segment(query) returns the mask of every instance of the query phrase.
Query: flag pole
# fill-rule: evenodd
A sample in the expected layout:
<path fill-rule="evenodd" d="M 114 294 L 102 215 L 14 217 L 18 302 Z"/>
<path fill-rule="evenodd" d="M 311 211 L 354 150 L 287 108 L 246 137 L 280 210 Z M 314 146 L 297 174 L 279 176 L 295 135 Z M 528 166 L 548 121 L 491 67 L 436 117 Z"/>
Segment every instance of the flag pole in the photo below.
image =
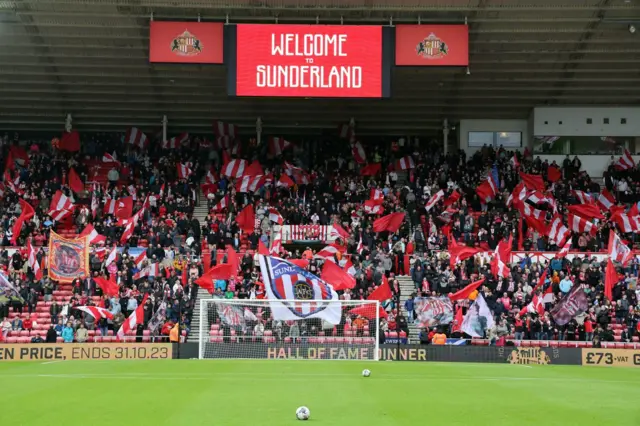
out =
<path fill-rule="evenodd" d="M 396 317 L 396 333 L 397 337 L 396 348 L 396 359 L 400 360 L 400 325 L 398 319 L 398 317 L 401 313 L 401 309 L 400 302 L 401 304 L 400 295 L 400 288 L 399 283 L 397 287 L 397 292 L 395 296 L 396 300 L 397 310 L 398 314 Z"/>

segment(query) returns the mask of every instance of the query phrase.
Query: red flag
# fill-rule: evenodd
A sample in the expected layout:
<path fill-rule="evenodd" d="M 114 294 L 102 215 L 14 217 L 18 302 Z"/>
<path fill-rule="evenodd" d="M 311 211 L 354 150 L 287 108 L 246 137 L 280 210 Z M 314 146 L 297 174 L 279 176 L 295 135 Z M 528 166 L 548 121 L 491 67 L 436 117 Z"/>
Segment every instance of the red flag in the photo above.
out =
<path fill-rule="evenodd" d="M 446 198 L 444 202 L 444 206 L 446 207 L 456 202 L 460 199 L 461 195 L 457 190 L 454 190 L 449 197 Z"/>
<path fill-rule="evenodd" d="M 459 306 L 456 308 L 456 312 L 454 318 L 452 330 L 451 332 L 453 333 L 462 331 L 461 330 L 462 324 L 464 319 L 462 311 L 463 307 Z"/>
<path fill-rule="evenodd" d="M 562 174 L 560 170 L 557 166 L 552 165 L 548 167 L 547 172 L 547 177 L 550 182 L 555 182 L 561 179 L 562 178 Z"/>
<path fill-rule="evenodd" d="M 367 298 L 367 300 L 377 300 L 381 302 L 392 298 L 393 296 L 392 292 L 387 279 L 384 274 L 382 278 L 382 282 Z"/>
<path fill-rule="evenodd" d="M 103 294 L 110 296 L 118 296 L 119 292 L 119 287 L 116 282 L 99 277 L 93 277 L 96 283 L 102 290 Z"/>
<path fill-rule="evenodd" d="M 252 204 L 248 204 L 244 209 L 239 212 L 237 216 L 236 221 L 239 226 L 241 230 L 250 235 L 255 229 L 255 214 L 254 209 Z"/>
<path fill-rule="evenodd" d="M 401 212 L 392 213 L 375 220 L 373 224 L 373 228 L 375 232 L 382 232 L 384 231 L 395 232 L 399 229 L 403 222 L 405 217 L 405 213 Z"/>
<path fill-rule="evenodd" d="M 361 316 L 371 320 L 376 318 L 376 314 L 374 305 L 362 305 L 362 306 L 352 309 L 348 312 L 351 314 Z M 378 310 L 378 318 L 387 318 L 388 315 L 381 305 Z"/>
<path fill-rule="evenodd" d="M 78 131 L 72 131 L 70 132 L 64 132 L 59 142 L 58 148 L 65 151 L 76 152 L 80 150 L 80 139 Z"/>
<path fill-rule="evenodd" d="M 214 281 L 220 279 L 228 280 L 233 274 L 232 270 L 232 266 L 228 264 L 221 264 L 211 268 L 208 272 L 197 279 L 194 282 L 202 288 L 206 290 L 211 294 L 213 294 L 214 285 Z"/>
<path fill-rule="evenodd" d="M 233 247 L 230 245 L 228 245 L 226 250 L 227 252 L 227 262 L 231 267 L 232 276 L 235 276 L 237 274 L 239 267 L 239 262 L 237 254 Z"/>
<path fill-rule="evenodd" d="M 116 201 L 115 212 L 115 216 L 119 218 L 125 219 L 130 218 L 133 214 L 133 196 L 125 197 L 120 198 Z"/>
<path fill-rule="evenodd" d="M 129 315 L 123 323 L 120 329 L 118 330 L 117 335 L 119 339 L 123 339 L 127 334 L 135 329 L 136 325 L 143 324 L 144 320 L 144 306 L 148 298 L 149 294 L 145 293 L 142 301 L 131 315 Z"/>
<path fill-rule="evenodd" d="M 84 184 L 74 168 L 70 168 L 69 170 L 68 177 L 68 183 L 70 188 L 76 193 L 78 193 L 84 191 Z"/>
<path fill-rule="evenodd" d="M 309 261 L 305 259 L 287 259 L 287 261 L 303 269 L 306 269 L 309 265 Z M 268 251 L 267 254 L 268 255 L 269 255 Z"/>
<path fill-rule="evenodd" d="M 269 251 L 262 241 L 263 240 L 259 240 L 258 245 L 258 254 L 267 256 L 270 254 Z"/>
<path fill-rule="evenodd" d="M 381 169 L 381 164 L 379 163 L 373 163 L 367 165 L 360 170 L 361 177 L 362 176 L 374 176 L 380 173 Z"/>
<path fill-rule="evenodd" d="M 536 286 L 533 288 L 532 293 L 535 293 L 538 289 L 542 288 L 546 280 L 547 274 L 548 274 L 548 270 L 546 267 Z"/>
<path fill-rule="evenodd" d="M 33 207 L 28 203 L 22 199 L 19 199 L 19 203 L 21 208 L 21 214 L 16 220 L 13 226 L 12 231 L 13 233 L 11 241 L 12 244 L 15 245 L 21 231 L 23 223 L 32 218 L 35 214 Z"/>
<path fill-rule="evenodd" d="M 450 256 L 450 265 L 453 270 L 457 262 L 462 261 L 475 255 L 483 251 L 484 250 L 480 249 L 469 247 L 463 244 L 458 244 L 451 234 L 449 237 L 449 244 L 448 249 Z"/>
<path fill-rule="evenodd" d="M 612 295 L 613 287 L 618 283 L 618 275 L 614 266 L 610 258 L 607 263 L 605 274 L 605 287 L 604 292 L 605 296 L 611 301 L 613 301 L 613 293 Z"/>
<path fill-rule="evenodd" d="M 350 275 L 340 268 L 341 267 L 328 259 L 324 264 L 321 274 L 321 278 L 325 281 L 332 285 L 336 291 L 354 288 L 356 283 L 355 278 Z"/>
<path fill-rule="evenodd" d="M 584 204 L 580 205 L 570 205 L 566 207 L 572 213 L 583 218 L 590 219 L 597 219 L 604 220 L 605 218 L 596 204 Z"/>
<path fill-rule="evenodd" d="M 184 265 L 182 271 L 181 278 L 181 282 L 183 286 L 186 286 L 188 282 L 188 276 L 187 269 L 188 269 L 186 265 Z"/>
<path fill-rule="evenodd" d="M 520 172 L 520 176 L 525 185 L 529 189 L 533 189 L 538 190 L 542 192 L 545 190 L 544 183 L 542 176 L 538 175 L 528 174 Z"/>
<path fill-rule="evenodd" d="M 283 187 L 287 188 L 291 187 L 295 184 L 291 178 L 287 175 L 283 173 L 280 178 L 276 184 L 277 187 Z"/>
<path fill-rule="evenodd" d="M 484 283 L 485 277 L 479 280 L 468 285 L 462 289 L 455 293 L 447 295 L 452 302 L 454 301 L 467 299 L 478 287 Z"/>
<path fill-rule="evenodd" d="M 524 238 L 523 231 L 523 223 L 522 216 L 520 216 L 518 226 L 519 224 L 518 239 L 518 250 L 523 250 L 523 242 Z"/>

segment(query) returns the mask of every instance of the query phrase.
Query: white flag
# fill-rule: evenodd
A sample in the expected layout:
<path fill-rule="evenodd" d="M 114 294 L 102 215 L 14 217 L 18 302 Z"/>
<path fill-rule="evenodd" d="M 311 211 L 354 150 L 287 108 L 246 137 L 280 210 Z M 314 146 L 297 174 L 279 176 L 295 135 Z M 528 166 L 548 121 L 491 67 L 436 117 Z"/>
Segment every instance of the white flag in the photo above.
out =
<path fill-rule="evenodd" d="M 494 321 L 493 316 L 481 294 L 478 295 L 475 301 L 468 311 L 464 318 L 461 329 L 465 333 L 473 337 L 484 337 L 484 332 L 494 326 Z"/>

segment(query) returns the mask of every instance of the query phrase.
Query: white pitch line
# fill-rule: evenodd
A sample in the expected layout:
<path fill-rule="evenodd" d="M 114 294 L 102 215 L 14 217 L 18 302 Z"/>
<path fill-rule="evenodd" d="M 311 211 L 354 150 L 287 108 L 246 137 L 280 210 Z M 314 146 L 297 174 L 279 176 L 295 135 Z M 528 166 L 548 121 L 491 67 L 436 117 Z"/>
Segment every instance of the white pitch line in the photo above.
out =
<path fill-rule="evenodd" d="M 43 365 L 52 364 L 62 362 L 62 360 L 54 360 L 56 361 L 51 361 L 40 363 Z"/>

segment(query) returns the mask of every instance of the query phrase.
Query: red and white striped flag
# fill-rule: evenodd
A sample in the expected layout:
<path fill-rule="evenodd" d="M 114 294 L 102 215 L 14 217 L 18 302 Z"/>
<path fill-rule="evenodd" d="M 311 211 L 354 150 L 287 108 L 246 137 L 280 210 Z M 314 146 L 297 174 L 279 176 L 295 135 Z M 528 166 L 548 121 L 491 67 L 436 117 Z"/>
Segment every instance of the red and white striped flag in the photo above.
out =
<path fill-rule="evenodd" d="M 90 244 L 106 244 L 106 236 L 101 235 L 97 232 L 92 224 L 88 224 L 84 229 L 79 235 L 79 237 L 88 236 Z"/>
<path fill-rule="evenodd" d="M 274 233 L 272 243 L 271 241 L 271 246 L 268 253 L 278 255 L 282 250 L 282 236 L 281 231 L 277 231 L 279 232 Z"/>
<path fill-rule="evenodd" d="M 282 225 L 284 221 L 283 218 L 278 211 L 274 208 L 270 207 L 268 210 L 269 218 L 269 220 L 280 225 Z"/>
<path fill-rule="evenodd" d="M 142 301 L 133 313 L 125 320 L 120 328 L 117 333 L 117 337 L 122 340 L 128 334 L 135 331 L 138 324 L 143 324 L 144 320 L 144 306 L 148 298 L 149 294 L 145 293 Z"/>
<path fill-rule="evenodd" d="M 188 179 L 191 174 L 193 173 L 189 166 L 182 163 L 178 163 L 177 166 L 177 170 L 178 178 L 181 179 Z"/>
<path fill-rule="evenodd" d="M 368 197 L 372 200 L 383 200 L 384 198 L 384 193 L 382 190 L 374 188 L 371 188 L 370 193 L 370 197 Z"/>
<path fill-rule="evenodd" d="M 205 178 L 205 182 L 212 185 L 216 183 L 218 180 L 216 176 L 212 170 L 209 170 Z"/>
<path fill-rule="evenodd" d="M 519 162 L 516 154 L 515 153 L 511 159 L 510 158 L 510 163 L 511 163 L 514 169 L 518 169 L 520 167 L 520 163 Z"/>
<path fill-rule="evenodd" d="M 515 201 L 517 205 L 517 203 L 521 201 L 526 200 L 528 196 L 527 190 L 523 182 L 520 182 L 514 189 L 507 200 L 506 204 L 509 208 Z"/>
<path fill-rule="evenodd" d="M 280 137 L 271 137 L 268 141 L 268 150 L 270 157 L 274 157 L 282 155 L 283 151 L 292 146 L 292 144 L 284 139 Z"/>
<path fill-rule="evenodd" d="M 334 259 L 334 256 L 339 252 L 345 254 L 346 248 L 337 244 L 330 244 L 325 247 L 317 253 L 314 257 L 318 258 L 322 258 L 326 260 L 329 259 Z"/>
<path fill-rule="evenodd" d="M 237 137 L 238 132 L 237 131 L 237 126 L 219 121 L 213 121 L 213 127 L 214 133 L 218 136 L 229 136 L 234 138 Z"/>
<path fill-rule="evenodd" d="M 117 260 L 117 248 L 114 244 L 112 251 L 109 254 L 105 262 L 105 267 L 108 267 L 109 265 Z"/>
<path fill-rule="evenodd" d="M 212 207 L 213 210 L 216 211 L 221 211 L 227 208 L 229 203 L 229 195 L 226 195 L 225 197 L 220 200 L 217 204 Z"/>
<path fill-rule="evenodd" d="M 139 220 L 143 215 L 145 210 L 144 206 L 148 201 L 148 197 L 143 204 L 143 208 L 131 217 L 127 219 L 117 221 L 119 226 L 126 226 L 121 236 L 120 240 L 121 244 L 125 244 L 126 242 L 131 236 Z"/>
<path fill-rule="evenodd" d="M 479 195 L 481 202 L 485 203 L 490 200 L 495 198 L 498 192 L 498 182 L 495 181 L 493 175 L 489 174 L 484 182 L 481 183 L 476 189 L 476 193 Z"/>
<path fill-rule="evenodd" d="M 110 198 L 106 198 L 103 210 L 104 215 L 112 214 L 111 215 L 115 214 L 116 209 L 118 200 Z"/>
<path fill-rule="evenodd" d="M 355 141 L 355 142 L 351 144 L 351 148 L 353 157 L 357 164 L 365 164 L 366 162 L 366 154 L 364 149 L 360 141 Z"/>
<path fill-rule="evenodd" d="M 282 174 L 279 179 L 276 183 L 276 187 L 281 187 L 288 188 L 292 187 L 295 183 L 293 181 L 288 175 L 284 174 Z"/>
<path fill-rule="evenodd" d="M 425 207 L 425 208 L 427 212 L 431 210 L 440 200 L 444 198 L 444 194 L 445 195 L 443 190 L 440 190 L 430 198 L 428 202 Z"/>
<path fill-rule="evenodd" d="M 543 303 L 542 297 L 538 297 L 535 293 L 531 301 L 527 306 L 523 307 L 519 314 L 520 318 L 527 313 L 536 313 L 541 316 L 544 315 L 545 310 L 544 305 L 544 301 Z"/>
<path fill-rule="evenodd" d="M 572 213 L 569 213 L 568 218 L 569 227 L 573 232 L 582 233 L 589 233 L 595 235 L 597 231 L 596 226 L 590 221 L 583 218 Z"/>
<path fill-rule="evenodd" d="M 132 126 L 127 132 L 125 136 L 125 143 L 130 144 L 142 149 L 146 148 L 148 144 L 148 140 L 146 135 L 137 128 Z"/>
<path fill-rule="evenodd" d="M 103 154 L 102 161 L 104 163 L 115 163 L 119 164 L 119 161 L 117 160 L 117 156 L 115 151 L 114 150 L 112 154 L 106 153 Z"/>
<path fill-rule="evenodd" d="M 235 187 L 237 192 L 245 193 L 248 192 L 254 192 L 261 188 L 265 180 L 263 175 L 259 175 L 257 176 L 244 176 L 236 181 Z"/>
<path fill-rule="evenodd" d="M 631 259 L 633 255 L 631 250 L 618 236 L 615 232 L 611 231 L 610 230 L 610 234 L 608 248 L 608 253 L 611 260 L 622 263 L 623 266 Z"/>
<path fill-rule="evenodd" d="M 144 250 L 135 258 L 134 263 L 135 267 L 139 270 L 141 270 L 143 266 L 144 261 L 148 260 L 147 259 L 146 250 Z"/>
<path fill-rule="evenodd" d="M 405 156 L 395 162 L 395 170 L 406 170 L 415 168 L 415 164 L 413 158 L 410 156 Z"/>
<path fill-rule="evenodd" d="M 612 216 L 610 220 L 617 224 L 620 230 L 624 233 L 636 233 L 640 232 L 640 216 L 634 216 L 624 213 L 617 213 Z"/>
<path fill-rule="evenodd" d="M 37 252 L 31 244 L 31 240 L 30 237 L 27 241 L 27 255 L 28 265 L 32 270 L 34 274 L 36 282 L 37 281 L 43 278 L 43 271 L 40 263 L 37 259 Z"/>
<path fill-rule="evenodd" d="M 560 246 L 564 243 L 571 233 L 567 227 L 563 224 L 562 219 L 559 215 L 555 215 L 552 219 L 547 236 L 555 245 Z"/>
<path fill-rule="evenodd" d="M 183 146 L 188 144 L 189 138 L 189 133 L 183 133 L 176 137 L 173 137 L 168 140 L 163 141 L 162 148 L 165 149 L 177 149 Z"/>
<path fill-rule="evenodd" d="M 136 280 L 146 277 L 155 277 L 159 276 L 160 272 L 159 264 L 157 263 L 151 263 L 145 267 L 135 274 L 134 273 L 133 279 Z"/>
<path fill-rule="evenodd" d="M 248 164 L 247 160 L 241 159 L 233 159 L 223 165 L 221 175 L 230 177 L 235 178 L 239 178 L 243 176 L 245 171 L 249 164 Z"/>
<path fill-rule="evenodd" d="M 567 241 L 555 257 L 558 258 L 564 258 L 569 252 L 571 248 L 572 242 L 571 238 L 570 240 L 569 238 Z"/>
<path fill-rule="evenodd" d="M 219 136 L 215 139 L 214 146 L 215 148 L 219 150 L 228 150 L 232 148 L 235 144 L 235 140 L 233 137 L 229 136 Z"/>
<path fill-rule="evenodd" d="M 50 207 L 48 214 L 55 221 L 59 221 L 68 216 L 72 215 L 75 209 L 75 206 L 67 196 L 62 193 L 59 189 L 54 195 L 51 202 Z"/>
<path fill-rule="evenodd" d="M 90 315 L 97 320 L 104 319 L 108 319 L 113 320 L 114 317 L 112 313 L 107 309 L 95 306 L 78 306 L 74 308 Z"/>
<path fill-rule="evenodd" d="M 579 200 L 580 204 L 591 204 L 595 201 L 592 195 L 579 190 L 573 190 L 573 195 Z"/>
<path fill-rule="evenodd" d="M 96 215 L 99 208 L 99 200 L 97 194 L 97 188 L 98 184 L 94 184 L 94 187 L 92 193 L 91 206 L 91 210 L 92 216 L 94 219 Z"/>
<path fill-rule="evenodd" d="M 635 162 L 629 150 L 625 149 L 623 156 L 619 158 L 619 159 L 614 165 L 614 167 L 618 170 L 627 170 L 631 169 L 635 167 Z"/>
<path fill-rule="evenodd" d="M 600 205 L 602 210 L 609 211 L 616 203 L 616 201 L 613 195 L 606 189 L 604 189 L 600 194 L 597 199 L 597 203 Z"/>

